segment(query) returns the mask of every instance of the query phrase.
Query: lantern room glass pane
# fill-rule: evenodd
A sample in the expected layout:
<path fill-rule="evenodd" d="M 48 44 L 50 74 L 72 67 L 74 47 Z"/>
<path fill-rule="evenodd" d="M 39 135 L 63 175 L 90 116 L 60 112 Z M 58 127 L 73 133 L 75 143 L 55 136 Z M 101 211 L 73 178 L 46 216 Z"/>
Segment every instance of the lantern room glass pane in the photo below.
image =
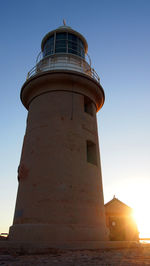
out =
<path fill-rule="evenodd" d="M 67 51 L 67 33 L 57 33 L 56 36 L 56 40 L 55 53 L 66 53 Z"/>
<path fill-rule="evenodd" d="M 84 58 L 85 58 L 84 44 L 83 43 L 80 38 L 79 40 L 78 38 L 79 46 L 79 55 Z"/>
<path fill-rule="evenodd" d="M 65 32 L 61 32 L 63 33 L 57 33 L 56 36 L 56 40 L 66 40 L 67 36 L 67 33 Z"/>
<path fill-rule="evenodd" d="M 78 52 L 77 49 L 78 51 L 77 38 L 78 40 L 77 36 L 74 35 L 70 33 L 68 35 L 68 53 L 76 54 L 77 56 Z"/>
<path fill-rule="evenodd" d="M 85 58 L 84 45 L 80 38 L 79 39 L 76 35 L 69 33 L 68 34 L 68 53 L 70 53 L 75 54 L 84 58 Z"/>
<path fill-rule="evenodd" d="M 44 58 L 46 56 L 54 53 L 54 35 L 53 35 L 49 37 L 46 42 L 44 46 L 43 53 Z"/>

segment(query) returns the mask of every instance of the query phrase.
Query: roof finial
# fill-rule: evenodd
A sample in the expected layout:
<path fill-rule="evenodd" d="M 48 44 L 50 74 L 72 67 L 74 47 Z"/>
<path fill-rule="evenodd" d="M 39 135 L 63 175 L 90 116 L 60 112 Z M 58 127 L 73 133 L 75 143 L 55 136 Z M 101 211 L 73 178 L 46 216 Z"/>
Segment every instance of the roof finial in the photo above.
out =
<path fill-rule="evenodd" d="M 113 199 L 115 199 L 116 198 L 114 194 Z"/>
<path fill-rule="evenodd" d="M 63 21 L 64 26 L 66 26 L 66 22 L 64 18 Z"/>

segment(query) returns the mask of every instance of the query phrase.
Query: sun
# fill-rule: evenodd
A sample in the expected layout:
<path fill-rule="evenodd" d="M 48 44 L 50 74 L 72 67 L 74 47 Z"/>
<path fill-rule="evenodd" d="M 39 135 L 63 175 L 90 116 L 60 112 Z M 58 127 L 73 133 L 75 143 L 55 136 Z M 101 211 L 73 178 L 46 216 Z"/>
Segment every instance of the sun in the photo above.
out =
<path fill-rule="evenodd" d="M 139 235 L 140 238 L 150 238 L 150 213 L 148 207 L 149 206 L 147 206 L 141 205 L 143 206 L 138 206 L 135 208 L 134 208 L 133 212 L 133 216 L 137 224 L 138 228 L 140 234 Z"/>
<path fill-rule="evenodd" d="M 124 196 L 124 198 L 123 202 L 127 202 L 127 205 L 131 207 L 133 211 L 132 217 L 133 217 L 137 225 L 139 233 L 139 238 L 150 238 L 150 213 L 149 209 L 150 195 L 149 191 L 150 185 L 150 178 L 143 177 L 137 176 L 135 180 L 135 178 L 130 179 L 130 183 L 126 182 L 124 185 L 124 189 L 122 192 L 122 199 Z M 129 191 L 128 192 L 128 193 L 125 192 Z"/>

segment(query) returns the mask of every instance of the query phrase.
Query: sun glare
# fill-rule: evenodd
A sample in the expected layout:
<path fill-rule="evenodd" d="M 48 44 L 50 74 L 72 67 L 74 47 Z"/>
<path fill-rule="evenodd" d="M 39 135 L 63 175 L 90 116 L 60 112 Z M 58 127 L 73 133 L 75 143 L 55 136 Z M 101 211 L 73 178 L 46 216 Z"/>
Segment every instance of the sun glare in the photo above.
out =
<path fill-rule="evenodd" d="M 130 179 L 130 183 L 125 183 L 124 187 L 124 191 L 128 191 L 128 195 L 122 193 L 122 201 L 132 208 L 133 212 L 133 217 L 137 225 L 139 233 L 139 238 L 150 238 L 150 213 L 149 208 L 150 196 L 149 191 L 150 183 L 150 179 L 148 178 L 141 178 L 140 176 L 136 176 L 136 182 L 134 178 Z M 127 202 L 125 199 L 126 196 Z"/>
<path fill-rule="evenodd" d="M 150 238 L 150 213 L 147 208 L 147 205 L 146 208 L 143 204 L 143 206 L 138 206 L 138 208 L 135 208 L 133 212 L 133 216 L 137 224 L 138 228 L 140 234 L 139 235 L 140 238 Z"/>

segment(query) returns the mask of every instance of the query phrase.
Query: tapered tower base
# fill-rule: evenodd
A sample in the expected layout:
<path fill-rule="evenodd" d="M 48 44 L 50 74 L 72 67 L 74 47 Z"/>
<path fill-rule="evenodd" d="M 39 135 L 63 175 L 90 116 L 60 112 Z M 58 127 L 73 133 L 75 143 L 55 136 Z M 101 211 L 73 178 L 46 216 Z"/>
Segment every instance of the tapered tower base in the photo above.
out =
<path fill-rule="evenodd" d="M 53 243 L 61 241 L 65 244 L 69 241 L 101 241 L 107 240 L 107 231 L 105 223 L 105 215 L 103 197 L 101 172 L 96 117 L 96 105 L 102 104 L 103 98 L 103 91 L 100 85 L 87 76 L 79 74 L 69 71 L 62 73 L 54 71 L 36 76 L 24 84 L 22 91 L 22 100 L 26 108 L 30 104 L 26 131 L 19 170 L 19 186 L 13 225 L 10 230 L 10 239 L 16 241 L 31 242 L 49 242 Z M 85 99 L 93 98 L 91 102 L 93 115 L 91 115 L 84 111 Z M 70 90 L 74 86 L 75 92 Z M 92 147 L 94 155 L 91 152 Z M 93 147 L 90 143 L 94 143 Z M 87 148 L 89 148 L 89 155 L 87 149 Z"/>
<path fill-rule="evenodd" d="M 87 226 L 83 225 L 81 226 L 73 224 L 67 225 L 62 225 L 58 226 L 57 224 L 53 225 L 45 224 L 25 224 L 23 225 L 15 225 L 10 228 L 10 240 L 14 238 L 16 242 L 21 240 L 23 242 L 36 243 L 38 240 L 40 243 L 44 243 L 48 242 L 52 245 L 57 243 L 58 247 L 60 242 L 62 244 L 66 247 L 66 243 L 69 248 L 70 243 L 75 242 L 73 243 L 78 243 L 81 241 L 82 243 L 88 241 L 88 242 L 93 241 L 107 240 L 107 236 L 106 231 L 103 231 L 100 226 Z"/>

